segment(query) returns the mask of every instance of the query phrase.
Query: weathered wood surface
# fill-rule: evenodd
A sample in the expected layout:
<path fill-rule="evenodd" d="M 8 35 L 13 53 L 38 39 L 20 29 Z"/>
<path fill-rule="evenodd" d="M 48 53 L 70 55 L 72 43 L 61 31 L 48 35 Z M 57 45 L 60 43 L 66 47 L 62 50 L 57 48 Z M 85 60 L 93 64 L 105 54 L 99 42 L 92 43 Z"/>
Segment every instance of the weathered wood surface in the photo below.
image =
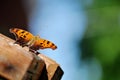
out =
<path fill-rule="evenodd" d="M 63 74 L 63 72 L 61 68 L 58 63 L 57 63 L 53 60 L 49 58 L 42 54 L 37 55 L 43 60 L 44 60 L 44 61 L 46 65 L 43 70 L 42 74 L 39 79 L 39 80 L 43 79 L 44 80 L 61 80 L 61 78 Z"/>
<path fill-rule="evenodd" d="M 29 51 L 30 50 L 26 47 L 24 47 L 24 48 L 18 45 L 19 44 L 14 44 L 15 41 L 1 34 L 0 35 L 0 43 L 1 41 L 0 46 L 0 79 L 3 78 L 7 80 L 61 80 L 61 78 L 63 74 L 63 70 L 60 68 L 59 64 L 58 64 L 53 60 L 49 58 L 42 54 L 37 55 Z"/>
<path fill-rule="evenodd" d="M 9 80 L 37 80 L 41 74 L 42 71 L 44 66 L 44 61 L 41 59 L 36 55 L 30 52 L 29 51 L 27 48 L 23 48 L 20 46 L 16 44 L 14 44 L 14 40 L 11 39 L 1 34 L 0 35 L 0 43 L 1 41 L 0 46 L 0 76 L 1 76 Z"/>

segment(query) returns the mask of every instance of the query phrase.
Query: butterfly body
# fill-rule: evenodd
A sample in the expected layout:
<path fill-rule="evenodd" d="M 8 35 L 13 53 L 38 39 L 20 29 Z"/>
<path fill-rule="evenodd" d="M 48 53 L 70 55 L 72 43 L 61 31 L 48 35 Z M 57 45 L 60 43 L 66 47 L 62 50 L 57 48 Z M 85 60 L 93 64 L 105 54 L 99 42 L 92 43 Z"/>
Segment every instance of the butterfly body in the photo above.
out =
<path fill-rule="evenodd" d="M 31 50 L 38 51 L 36 50 L 43 49 L 50 48 L 54 50 L 58 47 L 53 43 L 50 41 L 43 39 L 38 36 L 35 36 L 29 32 L 25 30 L 17 28 L 12 28 L 11 27 L 10 32 L 14 34 L 16 38 L 16 43 L 19 44 L 24 47 L 24 46 L 28 46 L 30 49 Z"/>

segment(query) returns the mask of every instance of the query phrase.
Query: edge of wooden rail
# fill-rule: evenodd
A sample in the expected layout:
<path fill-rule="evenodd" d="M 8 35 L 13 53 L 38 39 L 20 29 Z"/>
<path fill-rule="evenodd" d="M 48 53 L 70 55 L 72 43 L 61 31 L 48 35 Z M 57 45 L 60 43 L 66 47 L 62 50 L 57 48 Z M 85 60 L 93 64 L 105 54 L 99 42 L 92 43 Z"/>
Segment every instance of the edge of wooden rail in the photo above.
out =
<path fill-rule="evenodd" d="M 40 54 L 36 55 L 35 53 L 31 52 L 30 52 L 28 47 L 21 47 L 20 45 L 16 44 L 14 44 L 15 41 L 10 38 L 5 36 L 2 34 L 0 34 L 0 63 L 1 67 L 0 68 L 0 78 L 1 76 L 3 77 L 10 80 L 60 80 L 62 77 L 64 73 L 59 64 L 57 63 L 53 60 L 43 54 Z"/>

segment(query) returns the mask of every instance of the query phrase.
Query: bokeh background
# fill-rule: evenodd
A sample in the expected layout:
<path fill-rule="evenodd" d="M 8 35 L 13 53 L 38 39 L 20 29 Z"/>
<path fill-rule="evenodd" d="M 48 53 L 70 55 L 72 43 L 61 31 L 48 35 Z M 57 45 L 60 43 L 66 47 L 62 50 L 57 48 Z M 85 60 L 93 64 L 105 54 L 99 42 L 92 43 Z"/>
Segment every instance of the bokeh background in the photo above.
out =
<path fill-rule="evenodd" d="M 28 30 L 29 31 L 35 35 L 40 35 L 40 37 L 47 39 L 55 43 L 58 47 L 58 49 L 53 51 L 52 49 L 39 50 L 39 52 L 51 58 L 61 65 L 62 70 L 63 68 L 64 74 L 61 80 L 120 80 L 120 26 L 120 1 L 118 0 L 4 0 L 0 1 L 0 27 L 1 27 L 0 31 L 1 33 L 11 37 L 13 36 L 9 33 L 9 28 L 13 27 L 17 27 Z"/>

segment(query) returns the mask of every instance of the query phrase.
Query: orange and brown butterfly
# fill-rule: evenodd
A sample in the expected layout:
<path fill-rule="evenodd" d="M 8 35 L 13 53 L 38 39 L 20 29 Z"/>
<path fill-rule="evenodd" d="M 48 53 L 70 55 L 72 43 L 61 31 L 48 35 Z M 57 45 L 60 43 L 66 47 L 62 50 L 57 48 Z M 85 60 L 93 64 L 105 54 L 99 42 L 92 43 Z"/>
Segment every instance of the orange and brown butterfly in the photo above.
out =
<path fill-rule="evenodd" d="M 17 28 L 11 28 L 10 31 L 12 33 L 15 35 L 16 41 L 15 43 L 19 44 L 24 47 L 25 46 L 27 46 L 31 49 L 29 50 L 34 50 L 35 51 L 41 49 L 51 48 L 51 49 L 55 50 L 57 47 L 55 44 L 50 41 L 43 39 L 38 36 L 35 36 L 29 32 L 25 30 Z"/>

